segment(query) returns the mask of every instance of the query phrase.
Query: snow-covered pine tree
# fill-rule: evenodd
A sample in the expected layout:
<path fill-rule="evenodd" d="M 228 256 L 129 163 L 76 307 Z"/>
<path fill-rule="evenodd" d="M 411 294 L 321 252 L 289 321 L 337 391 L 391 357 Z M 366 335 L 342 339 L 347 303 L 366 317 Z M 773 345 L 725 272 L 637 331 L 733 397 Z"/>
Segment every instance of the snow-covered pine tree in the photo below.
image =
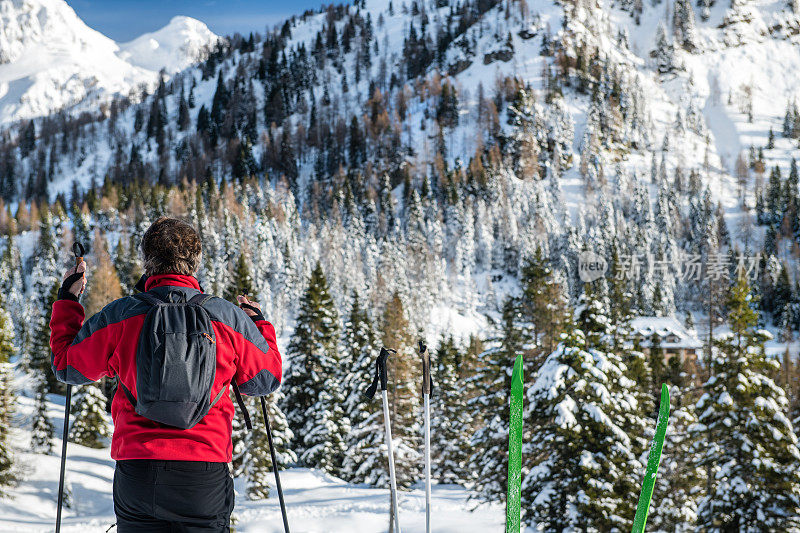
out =
<path fill-rule="evenodd" d="M 342 368 L 348 372 L 342 384 L 347 395 L 344 406 L 346 415 L 351 425 L 351 431 L 348 435 L 346 443 L 346 453 L 342 470 L 342 478 L 350 482 L 383 485 L 388 479 L 388 470 L 383 433 L 382 411 L 377 400 L 371 402 L 363 395 L 374 376 L 374 362 L 379 350 L 375 328 L 367 310 L 362 309 L 358 295 L 354 293 L 351 308 L 343 329 L 342 344 Z"/>
<path fill-rule="evenodd" d="M 694 12 L 691 0 L 676 0 L 674 5 L 673 22 L 673 33 L 676 45 L 680 46 L 690 52 L 696 49 L 696 38 L 695 19 Z"/>
<path fill-rule="evenodd" d="M 469 449 L 465 445 L 469 438 L 471 419 L 467 410 L 467 392 L 460 378 L 462 374 L 463 352 L 456 344 L 452 336 L 441 338 L 431 362 L 431 372 L 434 383 L 434 387 L 431 399 L 431 435 L 432 477 L 440 483 L 463 484 L 471 478 L 467 466 L 469 459 Z"/>
<path fill-rule="evenodd" d="M 319 468 L 338 477 L 341 473 L 342 467 L 346 453 L 346 437 L 350 431 L 350 426 L 344 414 L 343 404 L 344 400 L 344 392 L 338 379 L 339 374 L 334 368 L 327 368 L 322 371 L 327 377 L 322 381 L 323 385 L 317 396 L 317 400 L 312 408 L 305 428 L 306 432 L 303 439 L 304 451 L 300 457 L 302 464 Z"/>
<path fill-rule="evenodd" d="M 343 412 L 344 395 L 341 384 L 337 379 L 340 375 L 338 350 L 339 318 L 321 267 L 319 262 L 311 273 L 307 288 L 300 302 L 300 308 L 294 334 L 288 348 L 289 366 L 283 387 L 290 392 L 290 399 L 284 402 L 287 421 L 293 433 L 292 449 L 298 454 L 301 463 L 310 467 L 317 467 L 338 476 L 344 457 L 345 447 L 344 443 L 349 427 Z"/>
<path fill-rule="evenodd" d="M 657 30 L 656 37 L 656 48 L 650 53 L 654 59 L 656 67 L 659 73 L 664 74 L 670 72 L 675 68 L 674 61 L 674 55 L 675 53 L 674 46 L 667 37 L 667 33 L 662 23 L 660 23 Z"/>
<path fill-rule="evenodd" d="M 509 401 L 511 378 L 511 373 L 516 356 L 521 353 L 524 345 L 524 333 L 519 323 L 520 319 L 517 304 L 510 298 L 503 304 L 502 321 L 498 326 L 497 337 L 490 341 L 489 349 L 479 355 L 475 375 L 468 381 L 470 388 L 482 392 L 468 402 L 474 424 L 477 429 L 470 439 L 470 444 L 473 452 L 469 460 L 469 470 L 474 476 L 473 488 L 478 498 L 489 501 L 504 499 L 507 488 L 509 412 Z"/>
<path fill-rule="evenodd" d="M 39 237 L 35 246 L 30 278 L 33 300 L 30 305 L 32 333 L 28 338 L 23 353 L 26 369 L 35 373 L 41 373 L 45 380 L 48 392 L 57 393 L 63 392 L 63 386 L 56 379 L 51 369 L 49 339 L 49 322 L 52 304 L 55 299 L 61 283 L 58 271 L 56 238 L 53 227 L 53 217 L 49 209 L 43 209 L 40 220 Z"/>
<path fill-rule="evenodd" d="M 106 398 L 98 384 L 91 383 L 78 387 L 73 400 L 73 419 L 69 433 L 69 441 L 92 448 L 103 448 L 107 446 L 112 434 L 111 421 L 106 411 Z"/>
<path fill-rule="evenodd" d="M 53 438 L 54 428 L 47 415 L 47 396 L 48 392 L 46 379 L 42 376 L 34 376 L 35 389 L 35 410 L 32 422 L 31 450 L 37 453 L 51 454 L 53 448 Z"/>
<path fill-rule="evenodd" d="M 790 421 L 786 416 L 787 399 L 784 391 L 769 377 L 777 370 L 778 362 L 765 356 L 764 343 L 770 336 L 767 332 L 757 329 L 758 315 L 747 279 L 741 276 L 730 289 L 727 299 L 729 334 L 716 338 L 711 360 L 712 374 L 704 386 L 705 394 L 697 401 L 698 423 L 689 428 L 694 441 L 695 467 L 703 469 L 707 480 L 707 493 L 699 502 L 697 528 L 710 532 L 742 531 L 747 532 L 774 531 L 792 531 L 800 527 L 800 449 Z"/>
<path fill-rule="evenodd" d="M 9 315 L 5 309 L 5 305 L 0 305 L 0 496 L 3 496 L 3 488 L 13 484 L 16 480 L 12 444 L 10 437 L 11 422 L 14 414 L 16 403 L 16 397 L 13 385 L 13 369 L 9 359 L 15 352 L 15 347 L 13 343 L 14 335 L 14 329 Z"/>
<path fill-rule="evenodd" d="M 245 422 L 243 414 L 241 413 L 233 391 L 232 386 L 229 395 L 234 406 L 235 412 L 232 422 L 232 459 L 231 463 L 232 473 L 233 477 L 238 477 L 244 474 L 244 462 L 247 451 L 249 430 L 248 432 Z M 247 397 L 243 397 L 246 406 L 252 422 L 253 418 L 253 413 L 252 406 L 248 406 L 248 401 Z"/>
<path fill-rule="evenodd" d="M 249 410 L 252 415 L 253 430 L 247 434 L 243 462 L 243 469 L 246 482 L 246 491 L 248 499 L 255 500 L 268 498 L 273 476 L 272 471 L 273 467 L 265 423 L 259 399 L 256 398 L 249 402 Z M 277 403 L 283 400 L 283 393 L 279 390 L 266 398 L 267 410 L 279 469 L 284 469 L 288 465 L 296 462 L 297 456 L 289 447 L 292 435 L 284 415 Z"/>
<path fill-rule="evenodd" d="M 671 409 L 664 447 L 656 481 L 654 494 L 647 523 L 649 529 L 657 533 L 687 533 L 696 529 L 697 503 L 703 489 L 703 473 L 694 463 L 690 448 L 691 442 L 688 428 L 697 422 L 693 403 L 685 401 L 685 394 L 673 385 L 670 390 Z"/>
<path fill-rule="evenodd" d="M 49 342 L 50 336 L 49 324 L 52 313 L 52 303 L 56 300 L 58 291 L 60 287 L 60 282 L 55 282 L 49 289 L 46 306 L 40 310 L 34 309 L 35 322 L 31 324 L 31 333 L 28 340 L 27 347 L 28 353 L 25 358 L 26 369 L 43 383 L 45 393 L 52 393 L 63 394 L 64 386 L 56 378 L 52 370 L 51 353 Z"/>
<path fill-rule="evenodd" d="M 241 253 L 238 258 L 234 267 L 232 276 L 229 284 L 224 294 L 224 298 L 232 302 L 237 303 L 236 296 L 242 294 L 254 295 L 254 285 L 248 260 L 245 253 Z"/>
<path fill-rule="evenodd" d="M 537 438 L 530 445 L 530 468 L 527 474 L 523 473 L 523 506 L 527 511 L 525 519 L 529 525 L 547 530 L 571 529 L 593 531 L 630 530 L 638 493 L 638 475 L 643 469 L 637 457 L 637 445 L 630 434 L 644 435 L 645 421 L 635 415 L 639 408 L 636 396 L 631 392 L 637 385 L 625 376 L 626 368 L 620 356 L 606 350 L 598 331 L 593 332 L 591 343 L 581 329 L 573 328 L 554 352 L 547 357 L 528 392 L 529 411 L 535 414 L 530 423 Z M 588 301 L 582 313 L 582 324 L 602 324 L 607 317 L 593 301 Z"/>
<path fill-rule="evenodd" d="M 34 251 L 34 255 L 32 259 L 31 278 L 31 285 L 37 302 L 43 306 L 51 304 L 53 300 L 49 300 L 49 292 L 54 283 L 60 283 L 57 258 L 57 241 L 53 226 L 53 217 L 48 208 L 42 211 L 39 228 L 39 236 Z"/>
<path fill-rule="evenodd" d="M 28 330 L 28 322 L 26 318 L 28 300 L 24 293 L 26 288 L 21 256 L 14 233 L 16 227 L 12 226 L 9 230 L 9 235 L 6 241 L 6 246 L 0 258 L 0 289 L 6 309 L 10 316 L 14 329 L 15 346 L 19 349 L 24 343 L 24 335 Z"/>

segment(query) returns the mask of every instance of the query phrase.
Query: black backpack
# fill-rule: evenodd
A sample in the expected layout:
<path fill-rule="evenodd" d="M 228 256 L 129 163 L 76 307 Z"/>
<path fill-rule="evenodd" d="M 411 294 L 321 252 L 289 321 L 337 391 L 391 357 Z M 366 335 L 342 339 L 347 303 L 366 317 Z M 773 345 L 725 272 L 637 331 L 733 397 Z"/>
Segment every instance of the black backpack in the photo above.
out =
<path fill-rule="evenodd" d="M 202 305 L 213 296 L 200 293 L 186 301 L 186 295 L 180 291 L 170 291 L 164 299 L 153 293 L 144 292 L 133 296 L 151 306 L 145 317 L 136 353 L 137 380 L 136 384 L 137 398 L 133 397 L 129 389 L 119 382 L 121 387 L 138 414 L 151 420 L 170 426 L 183 429 L 192 428 L 202 419 L 223 395 L 228 388 L 224 386 L 213 400 L 209 401 L 215 377 L 216 367 L 216 341 L 210 315 Z"/>

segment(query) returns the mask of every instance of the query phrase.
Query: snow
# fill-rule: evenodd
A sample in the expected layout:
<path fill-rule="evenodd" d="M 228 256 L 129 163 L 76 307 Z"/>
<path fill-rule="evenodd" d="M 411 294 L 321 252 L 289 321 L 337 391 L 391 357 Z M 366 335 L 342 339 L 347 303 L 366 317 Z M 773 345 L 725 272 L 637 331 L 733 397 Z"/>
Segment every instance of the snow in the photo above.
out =
<path fill-rule="evenodd" d="M 146 33 L 129 42 L 121 44 L 119 56 L 134 65 L 152 71 L 157 71 L 163 67 L 169 72 L 175 72 L 188 68 L 207 46 L 216 42 L 218 38 L 205 24 L 195 19 L 184 16 L 177 16 L 172 18 L 168 24 L 156 32 Z"/>
<path fill-rule="evenodd" d="M 14 0 L 0 2 L 0 126 L 18 120 L 47 115 L 60 109 L 78 106 L 78 110 L 97 109 L 97 104 L 117 94 L 126 96 L 141 86 L 153 87 L 162 68 L 170 74 L 186 68 L 196 60 L 204 47 L 219 39 L 203 23 L 187 17 L 175 17 L 162 29 L 120 46 L 115 41 L 88 27 L 63 0 Z"/>
<path fill-rule="evenodd" d="M 561 403 L 560 401 L 556 406 L 557 415 L 555 419 L 555 422 L 557 426 L 564 429 L 577 427 L 577 421 L 575 417 L 575 413 L 577 410 L 577 404 L 568 394 Z"/>
<path fill-rule="evenodd" d="M 281 473 L 291 531 L 307 533 L 342 533 L 356 531 L 360 533 L 378 533 L 386 530 L 389 496 L 388 489 L 349 484 L 318 471 L 302 468 L 291 468 Z M 52 532 L 55 518 L 60 459 L 61 439 L 54 439 L 55 455 L 34 454 L 25 451 L 31 435 L 27 429 L 34 407 L 33 399 L 21 395 L 13 434 L 19 450 L 16 456 L 24 481 L 10 491 L 10 497 L 0 499 L 0 533 Z M 109 449 L 92 449 L 70 443 L 68 447 L 67 482 L 72 491 L 74 508 L 65 510 L 62 532 L 103 533 L 115 522 L 112 497 L 114 462 L 109 456 Z M 432 491 L 432 526 L 436 532 L 497 531 L 502 529 L 505 517 L 503 505 L 497 504 L 477 504 L 469 500 L 466 490 L 455 485 L 434 485 Z M 267 501 L 248 501 L 245 496 L 244 479 L 235 479 L 236 507 L 233 514 L 238 532 L 279 533 L 284 530 L 274 489 Z M 400 517 L 402 529 L 411 533 L 425 531 L 425 486 L 417 485 L 413 490 L 399 494 Z M 62 435 L 63 397 L 51 396 L 48 411 L 57 435 Z"/>
<path fill-rule="evenodd" d="M 636 317 L 631 321 L 630 328 L 634 334 L 642 336 L 641 345 L 644 347 L 649 347 L 653 333 L 657 333 L 661 340 L 661 348 L 671 348 L 675 347 L 684 348 L 692 348 L 697 349 L 702 348 L 703 344 L 696 336 L 691 333 L 674 317 Z M 671 342 L 668 337 L 673 335 L 678 338 Z"/>

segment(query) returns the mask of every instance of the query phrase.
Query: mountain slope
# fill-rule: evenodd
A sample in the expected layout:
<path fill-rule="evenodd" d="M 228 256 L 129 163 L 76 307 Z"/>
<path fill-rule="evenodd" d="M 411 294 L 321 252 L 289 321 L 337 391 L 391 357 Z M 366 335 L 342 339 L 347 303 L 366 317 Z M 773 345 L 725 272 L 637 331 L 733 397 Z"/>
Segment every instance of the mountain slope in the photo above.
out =
<path fill-rule="evenodd" d="M 86 25 L 63 0 L 8 0 L 0 3 L 0 125 L 17 120 L 42 116 L 80 104 L 77 111 L 95 108 L 114 94 L 126 95 L 140 86 L 153 87 L 159 70 L 164 67 L 170 73 L 183 69 L 199 58 L 204 47 L 216 42 L 217 38 L 203 23 L 184 17 L 176 17 L 163 29 L 121 46 Z"/>

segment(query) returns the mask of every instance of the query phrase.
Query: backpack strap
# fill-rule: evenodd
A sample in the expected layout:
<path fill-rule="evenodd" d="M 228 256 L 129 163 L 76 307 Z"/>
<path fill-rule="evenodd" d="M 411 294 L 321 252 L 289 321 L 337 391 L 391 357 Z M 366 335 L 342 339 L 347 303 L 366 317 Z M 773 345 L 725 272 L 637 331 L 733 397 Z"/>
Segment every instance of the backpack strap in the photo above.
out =
<path fill-rule="evenodd" d="M 148 292 L 143 292 L 135 295 L 133 297 L 145 302 L 152 306 L 156 306 L 165 302 L 161 299 L 154 295 Z"/>
<path fill-rule="evenodd" d="M 121 379 L 118 381 L 119 389 L 120 387 L 134 408 L 135 409 L 137 405 L 137 401 L 135 397 L 134 397 L 129 389 L 122 383 Z"/>
<path fill-rule="evenodd" d="M 215 404 L 220 400 L 227 389 L 227 387 L 222 387 L 220 391 L 210 405 L 209 410 L 214 407 Z"/>
<path fill-rule="evenodd" d="M 231 380 L 231 385 L 234 391 L 236 399 L 245 421 L 245 424 L 248 430 L 252 430 L 252 425 L 250 417 L 245 405 L 237 384 L 235 380 Z"/>

